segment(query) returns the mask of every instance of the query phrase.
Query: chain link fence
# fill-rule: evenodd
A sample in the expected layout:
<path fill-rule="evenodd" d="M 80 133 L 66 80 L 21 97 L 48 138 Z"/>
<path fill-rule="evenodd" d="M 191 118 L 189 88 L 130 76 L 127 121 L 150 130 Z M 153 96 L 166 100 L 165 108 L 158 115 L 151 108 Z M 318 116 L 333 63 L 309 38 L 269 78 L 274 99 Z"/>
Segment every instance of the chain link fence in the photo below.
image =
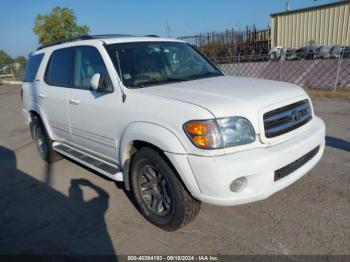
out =
<path fill-rule="evenodd" d="M 309 88 L 313 88 L 327 90 L 335 90 L 339 89 L 346 90 L 350 90 L 350 51 L 346 51 L 333 58 L 321 59 L 318 54 L 314 54 L 311 59 L 298 59 L 294 57 L 290 58 L 286 57 L 274 58 L 269 55 L 252 55 L 229 57 L 213 57 L 211 58 L 225 73 L 229 75 L 267 79 L 294 83 Z M 20 65 L 12 64 L 0 67 L 0 83 L 3 81 L 22 81 L 24 74 L 24 66 Z"/>
<path fill-rule="evenodd" d="M 305 55 L 301 55 L 309 59 L 299 59 L 296 57 L 281 57 L 276 59 L 268 55 L 259 55 L 228 57 L 215 57 L 211 58 L 225 73 L 229 75 L 250 77 L 267 79 L 288 82 L 300 85 L 304 87 L 321 89 L 326 90 L 335 90 L 339 89 L 346 90 L 350 90 L 350 51 L 345 51 L 334 57 L 325 59 L 319 58 L 321 56 L 315 53 L 311 56 Z"/>

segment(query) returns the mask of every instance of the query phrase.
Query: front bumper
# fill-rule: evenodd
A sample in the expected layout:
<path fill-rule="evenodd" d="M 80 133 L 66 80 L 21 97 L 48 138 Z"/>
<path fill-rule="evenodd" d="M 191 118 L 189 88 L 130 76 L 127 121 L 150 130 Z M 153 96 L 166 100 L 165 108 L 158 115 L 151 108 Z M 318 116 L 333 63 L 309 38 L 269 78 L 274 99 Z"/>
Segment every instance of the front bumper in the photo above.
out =
<path fill-rule="evenodd" d="M 288 186 L 309 172 L 318 162 L 323 154 L 325 143 L 325 126 L 323 121 L 319 117 L 314 117 L 311 127 L 306 131 L 293 138 L 273 146 L 258 148 L 221 156 L 208 157 L 189 155 L 187 157 L 194 176 L 199 188 L 199 192 L 192 192 L 193 196 L 199 200 L 206 203 L 226 206 L 237 205 L 256 201 L 264 199 L 276 192 Z M 313 157 L 300 167 L 281 179 L 274 181 L 274 175 L 275 171 L 290 164 L 319 146 L 319 151 Z M 230 185 L 234 180 L 244 176 L 247 180 L 247 185 L 244 190 L 238 193 L 230 191 Z"/>

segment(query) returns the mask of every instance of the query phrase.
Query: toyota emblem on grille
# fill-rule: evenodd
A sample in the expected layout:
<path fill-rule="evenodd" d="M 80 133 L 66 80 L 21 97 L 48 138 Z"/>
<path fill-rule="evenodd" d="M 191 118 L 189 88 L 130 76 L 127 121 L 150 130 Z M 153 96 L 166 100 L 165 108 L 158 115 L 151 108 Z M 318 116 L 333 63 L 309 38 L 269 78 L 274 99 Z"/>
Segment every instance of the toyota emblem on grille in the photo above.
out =
<path fill-rule="evenodd" d="M 301 119 L 302 116 L 300 111 L 293 111 L 291 116 L 294 121 L 297 122 Z"/>

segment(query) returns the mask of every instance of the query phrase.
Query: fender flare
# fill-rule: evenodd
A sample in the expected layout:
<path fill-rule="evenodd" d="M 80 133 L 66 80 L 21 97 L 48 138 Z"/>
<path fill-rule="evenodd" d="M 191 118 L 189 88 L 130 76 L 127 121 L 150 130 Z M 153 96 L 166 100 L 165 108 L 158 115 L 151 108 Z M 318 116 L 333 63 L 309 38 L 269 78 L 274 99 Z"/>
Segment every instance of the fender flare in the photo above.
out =
<path fill-rule="evenodd" d="M 187 152 L 180 140 L 172 131 L 165 127 L 155 123 L 147 122 L 143 122 L 134 122 L 128 125 L 124 131 L 121 138 L 119 155 L 120 163 L 123 169 L 124 184 L 126 189 L 130 191 L 129 173 L 130 159 L 132 146 L 135 141 L 139 141 L 148 143 L 158 148 L 163 151 L 176 170 L 184 184 L 190 192 L 199 192 L 199 189 L 193 173 L 186 156 Z M 175 161 L 176 155 L 179 161 Z M 170 159 L 169 155 L 174 156 Z"/>
<path fill-rule="evenodd" d="M 155 123 L 139 121 L 140 122 L 134 122 L 128 125 L 124 131 L 121 138 L 120 147 L 120 159 L 123 164 L 128 158 L 128 148 L 133 141 L 143 141 L 151 144 L 159 148 L 163 151 L 178 154 L 185 154 L 187 153 L 184 147 L 181 143 L 177 136 L 171 131 L 165 127 Z"/>

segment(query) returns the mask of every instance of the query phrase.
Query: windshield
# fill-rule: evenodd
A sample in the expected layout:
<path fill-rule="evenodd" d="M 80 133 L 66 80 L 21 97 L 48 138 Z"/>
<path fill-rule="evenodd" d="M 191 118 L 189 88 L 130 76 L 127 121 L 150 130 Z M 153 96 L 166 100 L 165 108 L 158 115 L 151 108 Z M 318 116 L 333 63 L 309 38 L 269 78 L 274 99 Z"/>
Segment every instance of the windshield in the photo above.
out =
<path fill-rule="evenodd" d="M 115 67 L 125 86 L 132 88 L 136 88 L 182 81 L 186 81 L 209 77 L 220 76 L 223 74 L 196 50 L 187 44 L 180 42 L 136 42 L 134 43 L 126 43 L 109 45 L 106 47 L 111 57 Z"/>

